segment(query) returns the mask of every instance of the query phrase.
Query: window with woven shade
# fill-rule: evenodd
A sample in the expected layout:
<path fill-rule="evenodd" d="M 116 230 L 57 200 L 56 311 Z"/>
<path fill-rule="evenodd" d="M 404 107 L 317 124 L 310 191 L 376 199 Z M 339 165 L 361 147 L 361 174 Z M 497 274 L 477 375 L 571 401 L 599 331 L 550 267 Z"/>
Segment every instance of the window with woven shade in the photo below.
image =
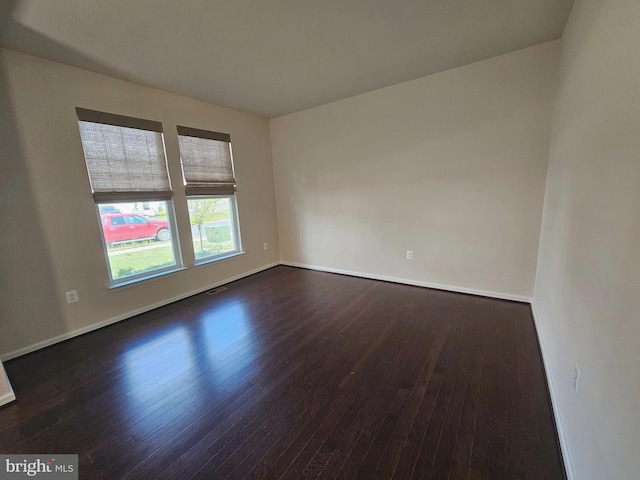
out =
<path fill-rule="evenodd" d="M 186 127 L 177 126 L 178 138 L 186 192 L 187 196 L 200 195 L 233 195 L 236 183 L 234 173 L 230 135 L 222 133 L 214 132 Z"/>
<path fill-rule="evenodd" d="M 236 204 L 236 187 L 230 135 L 222 133 L 179 126 L 177 128 L 181 161 L 190 220 L 192 227 L 192 237 L 196 263 L 203 263 L 241 253 L 240 232 Z"/>
<path fill-rule="evenodd" d="M 165 153 L 162 124 L 158 122 L 80 108 L 76 108 L 78 124 L 90 184 L 99 218 L 110 282 L 114 286 L 129 283 L 174 270 L 181 267 L 181 258 L 172 233 L 174 223 L 171 186 Z"/>

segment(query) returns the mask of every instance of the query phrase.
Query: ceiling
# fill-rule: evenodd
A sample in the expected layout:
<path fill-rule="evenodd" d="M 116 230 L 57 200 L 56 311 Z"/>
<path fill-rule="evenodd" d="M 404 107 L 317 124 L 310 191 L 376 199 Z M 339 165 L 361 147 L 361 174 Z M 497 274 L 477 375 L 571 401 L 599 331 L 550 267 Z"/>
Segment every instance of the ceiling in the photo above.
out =
<path fill-rule="evenodd" d="M 413 79 L 559 38 L 574 0 L 180 0 L 2 0 L 0 42 L 2 46 L 131 81 L 271 118 Z"/>

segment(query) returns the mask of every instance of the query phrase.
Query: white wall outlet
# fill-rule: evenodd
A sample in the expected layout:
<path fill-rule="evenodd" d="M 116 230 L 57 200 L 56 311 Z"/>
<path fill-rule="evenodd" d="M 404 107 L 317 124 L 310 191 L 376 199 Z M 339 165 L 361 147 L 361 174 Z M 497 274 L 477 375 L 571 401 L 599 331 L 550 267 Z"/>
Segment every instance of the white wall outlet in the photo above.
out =
<path fill-rule="evenodd" d="M 579 367 L 578 364 L 575 364 L 574 374 L 573 379 L 573 387 L 575 394 L 577 394 L 579 385 L 581 372 Z"/>
<path fill-rule="evenodd" d="M 65 292 L 66 299 L 68 304 L 74 303 L 79 301 L 79 298 L 77 290 L 71 290 L 73 291 L 69 291 Z"/>
<path fill-rule="evenodd" d="M 264 250 L 268 250 L 269 246 L 267 242 L 266 242 L 263 244 Z"/>
<path fill-rule="evenodd" d="M 407 250 L 406 253 L 406 259 L 409 260 L 413 260 L 414 257 L 413 250 Z"/>

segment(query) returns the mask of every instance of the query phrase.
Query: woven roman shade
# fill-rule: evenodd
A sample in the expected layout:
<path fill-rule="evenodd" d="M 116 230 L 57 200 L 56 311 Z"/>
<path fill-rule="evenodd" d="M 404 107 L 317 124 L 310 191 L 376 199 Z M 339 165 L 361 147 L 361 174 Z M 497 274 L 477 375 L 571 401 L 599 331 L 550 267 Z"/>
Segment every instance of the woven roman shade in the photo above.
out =
<path fill-rule="evenodd" d="M 170 199 L 172 195 L 168 174 L 162 134 L 162 123 L 77 108 L 80 134 L 92 190 L 96 202 L 121 201 L 134 201 L 143 198 L 162 200 Z"/>
<path fill-rule="evenodd" d="M 180 153 L 185 183 L 186 196 L 203 195 L 233 195 L 236 189 L 230 143 L 230 136 L 226 134 L 179 126 L 177 127 Z"/>

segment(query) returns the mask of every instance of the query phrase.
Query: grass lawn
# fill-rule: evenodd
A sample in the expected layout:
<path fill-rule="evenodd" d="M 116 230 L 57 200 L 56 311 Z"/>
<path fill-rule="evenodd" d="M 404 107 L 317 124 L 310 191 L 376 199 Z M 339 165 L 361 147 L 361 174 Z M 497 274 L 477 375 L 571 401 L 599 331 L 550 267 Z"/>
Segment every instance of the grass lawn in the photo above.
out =
<path fill-rule="evenodd" d="M 170 242 L 136 242 L 108 248 L 110 266 L 114 280 L 133 275 L 148 272 L 175 264 L 172 248 Z M 195 259 L 199 259 L 231 251 L 234 249 L 232 240 L 213 243 L 203 237 L 203 244 L 204 250 L 202 250 L 199 240 L 194 241 Z"/>
<path fill-rule="evenodd" d="M 153 238 L 148 240 L 140 240 L 127 242 L 123 243 L 119 243 L 109 247 L 107 249 L 109 253 L 122 251 L 124 250 L 137 248 L 143 246 L 157 245 L 159 242 Z M 163 243 L 168 244 L 168 241 Z"/>
<path fill-rule="evenodd" d="M 211 243 L 204 240 L 202 245 L 205 250 L 201 249 L 201 245 L 199 240 L 194 240 L 194 250 L 196 259 L 200 259 L 206 257 L 232 251 L 234 249 L 233 244 L 231 240 L 219 243 Z"/>
<path fill-rule="evenodd" d="M 131 275 L 142 273 L 168 266 L 174 265 L 175 262 L 171 245 L 164 245 L 155 248 L 133 251 L 129 253 L 122 253 L 118 255 L 109 255 L 109 260 L 113 278 L 116 279 Z"/>

